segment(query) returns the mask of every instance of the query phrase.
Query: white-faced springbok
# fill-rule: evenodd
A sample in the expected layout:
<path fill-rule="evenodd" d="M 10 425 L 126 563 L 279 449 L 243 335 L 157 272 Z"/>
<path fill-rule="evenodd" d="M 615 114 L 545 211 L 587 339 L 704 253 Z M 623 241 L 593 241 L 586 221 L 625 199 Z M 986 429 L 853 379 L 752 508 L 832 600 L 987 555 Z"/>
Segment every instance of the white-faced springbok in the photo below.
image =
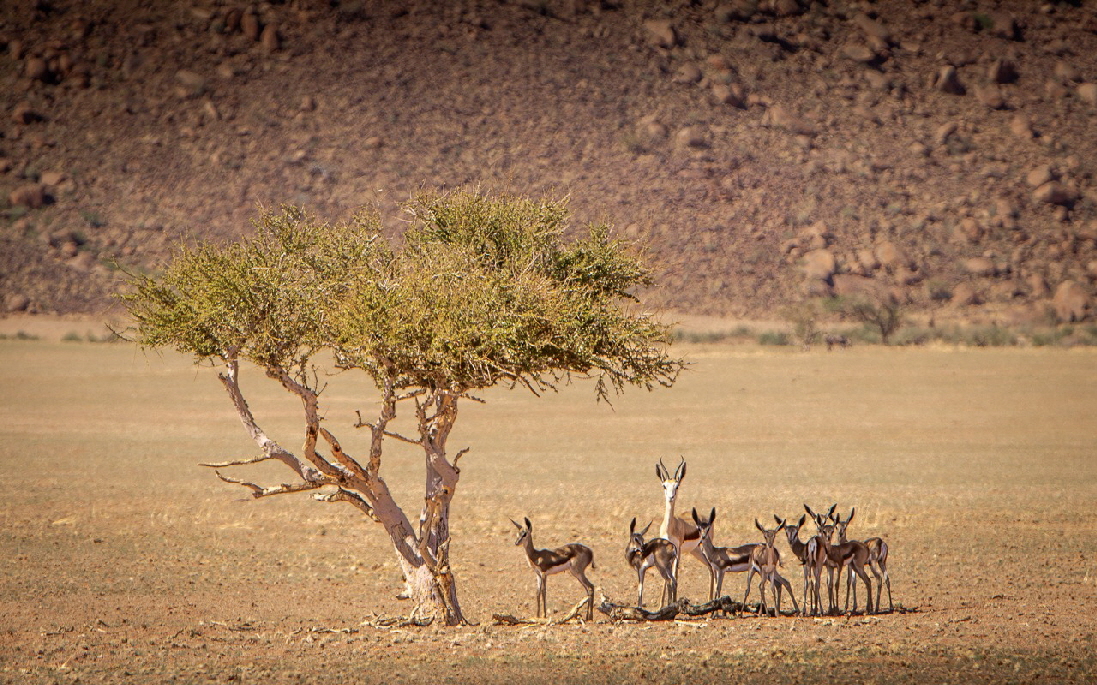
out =
<path fill-rule="evenodd" d="M 884 585 L 886 584 L 889 597 L 889 611 L 894 611 L 890 583 L 890 578 L 887 570 L 888 548 L 886 541 L 879 537 L 873 537 L 860 541 L 869 551 L 869 567 L 877 581 L 876 612 L 880 611 L 881 596 Z M 847 527 L 854 517 L 856 508 L 852 508 L 848 517 L 843 520 L 839 514 L 836 518 L 836 533 L 841 544 L 847 542 Z M 856 585 L 853 581 L 853 572 L 851 566 L 847 576 L 846 599 L 846 608 L 848 609 L 850 589 L 852 586 L 854 608 L 857 604 L 856 593 Z"/>
<path fill-rule="evenodd" d="M 794 610 L 799 614 L 799 607 L 790 583 L 778 573 L 777 569 L 780 564 L 780 556 L 774 545 L 776 534 L 786 526 L 785 521 L 778 519 L 779 523 L 777 528 L 766 530 L 756 518 L 755 522 L 757 529 L 763 533 L 764 543 L 753 551 L 751 558 L 752 569 L 761 575 L 760 585 L 762 613 L 768 613 L 765 591 L 767 582 L 773 585 L 775 598 L 775 615 L 780 617 L 780 607 L 783 588 L 787 588 L 794 605 Z"/>
<path fill-rule="evenodd" d="M 678 551 L 674 574 L 677 581 L 680 577 L 678 573 L 682 556 L 689 552 L 710 569 L 710 588 L 714 580 L 714 575 L 712 569 L 700 553 L 700 531 L 696 525 L 683 518 L 676 517 L 674 512 L 679 487 L 686 473 L 686 463 L 683 457 L 672 477 L 660 458 L 656 466 L 656 473 L 664 489 L 665 509 L 659 536 L 672 542 Z"/>
<path fill-rule="evenodd" d="M 537 617 L 547 617 L 547 576 L 567 570 L 576 578 L 585 589 L 587 594 L 587 620 L 593 620 L 594 586 L 586 577 L 585 572 L 588 566 L 594 567 L 592 550 L 581 543 L 571 543 L 555 549 L 538 549 L 534 547 L 532 539 L 532 525 L 528 518 L 524 518 L 525 527 L 510 519 L 518 530 L 515 546 L 524 544 L 529 564 L 537 576 Z"/>
<path fill-rule="evenodd" d="M 873 613 L 872 601 L 873 599 L 871 581 L 864 569 L 865 565 L 869 563 L 869 553 L 867 547 L 859 541 L 849 541 L 832 544 L 831 539 L 835 531 L 835 524 L 827 522 L 826 518 L 812 513 L 809 508 L 808 513 L 814 516 L 821 533 L 816 537 L 826 556 L 825 561 L 829 571 L 832 567 L 839 570 L 848 565 L 853 573 L 862 579 L 867 589 L 866 613 Z M 828 597 L 833 594 L 835 609 L 837 605 L 838 589 L 833 584 L 833 578 L 827 578 L 832 587 L 828 591 Z M 856 612 L 856 600 L 852 609 Z M 815 575 L 818 579 L 818 568 Z"/>
<path fill-rule="evenodd" d="M 677 601 L 677 583 L 674 573 L 677 552 L 673 543 L 663 538 L 654 538 L 645 542 L 644 537 L 650 527 L 650 522 L 642 531 L 636 532 L 636 521 L 634 517 L 630 524 L 630 538 L 625 552 L 626 560 L 636 570 L 638 582 L 638 592 L 637 607 L 643 608 L 644 580 L 647 570 L 654 567 L 664 579 L 664 588 L 663 597 L 666 604 L 672 604 Z"/>
<path fill-rule="evenodd" d="M 817 593 L 821 584 L 821 573 L 824 567 L 827 571 L 828 577 L 827 587 L 828 591 L 828 613 L 833 613 L 837 611 L 838 600 L 834 593 L 834 575 L 837 568 L 836 564 L 830 560 L 825 551 L 822 542 L 824 536 L 828 542 L 832 542 L 833 526 L 829 524 L 837 505 L 836 503 L 831 505 L 826 514 L 818 514 L 812 511 L 808 505 L 804 503 L 804 509 L 816 524 L 816 535 L 808 542 L 810 571 L 813 577 L 813 585 Z"/>
<path fill-rule="evenodd" d="M 822 614 L 820 593 L 817 585 L 813 582 L 814 578 L 813 569 L 815 563 L 820 563 L 821 548 L 811 538 L 806 542 L 799 540 L 799 532 L 806 520 L 806 515 L 802 515 L 795 524 L 785 524 L 785 532 L 792 552 L 803 566 L 804 585 L 803 604 L 803 610 L 814 615 Z M 774 515 L 775 520 L 779 525 L 783 520 Z"/>
<path fill-rule="evenodd" d="M 751 554 L 760 544 L 752 543 L 736 547 L 716 547 L 713 541 L 713 526 L 717 511 L 713 508 L 707 520 L 699 517 L 696 508 L 692 508 L 692 516 L 701 534 L 701 550 L 702 556 L 712 569 L 715 583 L 710 585 L 710 601 L 721 596 L 723 579 L 726 572 L 748 572 L 747 593 L 744 597 L 744 604 L 754 572 L 751 563 Z"/>

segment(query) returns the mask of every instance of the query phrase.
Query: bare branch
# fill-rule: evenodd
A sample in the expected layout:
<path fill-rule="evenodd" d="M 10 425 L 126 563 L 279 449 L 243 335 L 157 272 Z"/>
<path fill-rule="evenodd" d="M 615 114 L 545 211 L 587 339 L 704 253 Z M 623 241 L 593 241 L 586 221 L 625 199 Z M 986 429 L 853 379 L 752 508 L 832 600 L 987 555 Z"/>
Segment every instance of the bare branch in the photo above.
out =
<path fill-rule="evenodd" d="M 353 504 L 360 509 L 369 517 L 376 522 L 380 522 L 371 504 L 358 493 L 340 487 L 335 493 L 315 493 L 312 498 L 318 501 L 329 502 L 345 501 Z"/>
<path fill-rule="evenodd" d="M 324 480 L 313 482 L 304 482 L 289 484 L 282 484 L 278 486 L 270 487 L 264 487 L 257 484 L 226 476 L 219 471 L 215 472 L 219 479 L 227 483 L 243 485 L 251 490 L 253 498 L 259 498 L 273 495 L 286 494 L 317 489 L 329 483 Z"/>
<path fill-rule="evenodd" d="M 250 458 L 214 463 L 200 463 L 201 466 L 215 468 L 221 468 L 254 464 L 273 459 L 274 457 L 268 454 L 265 454 Z"/>

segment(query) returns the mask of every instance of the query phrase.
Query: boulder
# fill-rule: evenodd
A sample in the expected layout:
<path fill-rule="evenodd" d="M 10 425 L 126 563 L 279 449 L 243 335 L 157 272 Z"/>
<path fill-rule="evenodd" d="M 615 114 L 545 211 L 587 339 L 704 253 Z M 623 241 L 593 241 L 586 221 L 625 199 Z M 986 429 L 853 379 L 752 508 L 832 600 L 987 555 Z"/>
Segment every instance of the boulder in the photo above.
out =
<path fill-rule="evenodd" d="M 725 84 L 719 83 L 713 86 L 713 95 L 718 102 L 738 108 L 744 108 L 746 103 L 746 95 L 745 90 L 742 85 L 736 83 L 730 84 Z"/>
<path fill-rule="evenodd" d="M 862 296 L 874 297 L 882 294 L 882 286 L 877 282 L 870 278 L 853 274 L 843 274 L 833 274 L 832 281 L 834 294 L 841 297 Z"/>
<path fill-rule="evenodd" d="M 968 282 L 963 282 L 952 288 L 952 295 L 950 301 L 954 306 L 968 306 L 982 304 L 983 298 L 974 285 Z"/>
<path fill-rule="evenodd" d="M 1024 139 L 1030 139 L 1034 137 L 1035 133 L 1032 127 L 1031 121 L 1027 115 L 1023 114 L 1017 114 L 1012 119 L 1010 125 L 1010 130 L 1014 135 Z"/>
<path fill-rule="evenodd" d="M 778 105 L 769 108 L 763 118 L 763 123 L 779 128 L 785 129 L 798 135 L 813 136 L 818 132 L 814 124 L 804 118 L 794 114 L 784 106 Z"/>
<path fill-rule="evenodd" d="M 971 275 L 980 277 L 993 276 L 997 271 L 996 267 L 993 261 L 986 257 L 981 256 L 965 259 L 962 265 L 965 272 Z"/>
<path fill-rule="evenodd" d="M 9 194 L 9 201 L 12 206 L 21 206 L 31 209 L 37 209 L 43 207 L 49 200 L 45 186 L 39 183 L 29 183 L 16 188 Z"/>
<path fill-rule="evenodd" d="M 1014 83 L 1019 77 L 1019 73 L 1017 69 L 1016 63 L 1008 59 L 995 59 L 991 64 L 988 71 L 988 78 L 992 83 L 999 84 L 1007 84 Z"/>
<path fill-rule="evenodd" d="M 1056 289 L 1052 301 L 1052 305 L 1059 320 L 1066 323 L 1084 320 L 1090 307 L 1090 296 L 1083 287 L 1075 281 L 1068 280 L 1061 283 Z"/>
<path fill-rule="evenodd" d="M 894 270 L 901 267 L 907 267 L 911 266 L 911 261 L 904 251 L 900 247 L 889 241 L 885 241 L 876 247 L 875 251 L 875 255 L 880 264 L 890 270 Z"/>
<path fill-rule="evenodd" d="M 961 82 L 954 66 L 946 65 L 939 70 L 934 79 L 934 86 L 938 91 L 955 95 L 966 95 L 966 88 Z"/>
<path fill-rule="evenodd" d="M 1029 171 L 1026 176 L 1026 181 L 1030 187 L 1037 188 L 1057 178 L 1050 164 L 1044 164 Z"/>
<path fill-rule="evenodd" d="M 1033 201 L 1040 203 L 1066 206 L 1072 204 L 1077 198 L 1076 192 L 1056 181 L 1050 181 L 1042 185 L 1035 190 L 1033 194 Z"/>
<path fill-rule="evenodd" d="M 835 256 L 832 252 L 826 249 L 818 249 L 807 252 L 804 256 L 802 261 L 801 268 L 806 278 L 816 280 L 829 281 L 835 271 L 837 264 Z"/>
<path fill-rule="evenodd" d="M 1078 86 L 1076 91 L 1079 99 L 1091 105 L 1097 106 L 1097 84 L 1093 83 L 1085 83 Z"/>
<path fill-rule="evenodd" d="M 992 110 L 1004 109 L 1006 106 L 1005 98 L 1001 90 L 996 85 L 990 84 L 983 86 L 975 86 L 974 91 L 976 99 L 985 106 Z"/>
<path fill-rule="evenodd" d="M 5 299 L 5 311 L 9 313 L 20 312 L 27 310 L 30 304 L 30 299 L 25 295 L 21 293 L 11 293 Z"/>
<path fill-rule="evenodd" d="M 667 20 L 649 20 L 644 22 L 644 26 L 648 41 L 654 46 L 665 49 L 670 49 L 675 47 L 678 43 L 678 35 L 672 23 Z"/>
<path fill-rule="evenodd" d="M 979 243 L 984 234 L 984 227 L 975 219 L 971 217 L 966 217 L 957 224 L 953 231 L 953 238 L 959 242 L 971 244 Z"/>

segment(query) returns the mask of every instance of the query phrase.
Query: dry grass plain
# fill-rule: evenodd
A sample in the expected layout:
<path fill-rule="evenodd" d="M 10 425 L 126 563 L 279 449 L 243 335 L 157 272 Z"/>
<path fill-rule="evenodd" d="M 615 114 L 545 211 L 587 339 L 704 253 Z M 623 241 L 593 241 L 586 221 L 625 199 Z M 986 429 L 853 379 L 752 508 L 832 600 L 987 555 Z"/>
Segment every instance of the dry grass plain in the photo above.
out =
<path fill-rule="evenodd" d="M 364 620 L 401 614 L 399 572 L 381 531 L 345 505 L 320 504 L 298 495 L 252 502 L 196 464 L 254 453 L 210 369 L 195 369 L 185 357 L 149 355 L 124 345 L 0 340 L 0 682 L 242 682 L 1094 682 L 1097 580 L 1097 354 L 1088 349 L 854 349 L 831 353 L 745 346 L 679 348 L 695 364 L 674 389 L 620 396 L 612 409 L 595 403 L 588 383 L 539 399 L 520 392 L 487 392 L 488 405 L 465 406 L 451 446 L 470 446 L 454 511 L 454 561 L 464 608 L 481 625 L 462 629 L 373 627 Z M 895 601 L 907 612 L 865 617 L 712 619 L 641 625 L 613 624 L 597 613 L 593 625 L 494 627 L 491 613 L 532 614 L 534 579 L 513 540 L 509 517 L 530 516 L 539 547 L 581 539 L 595 551 L 594 581 L 617 602 L 631 599 L 635 584 L 622 556 L 629 518 L 658 518 L 663 504 L 652 464 L 660 457 L 675 464 L 679 454 L 689 459 L 681 503 L 718 510 L 717 534 L 724 543 L 754 541 L 753 519 L 800 515 L 802 502 L 858 509 L 851 533 L 888 539 Z M 251 372 L 244 381 L 260 420 L 287 444 L 299 443 L 294 404 Z M 368 385 L 350 376 L 331 379 L 328 422 L 354 450 L 353 411 L 372 408 Z M 417 455 L 396 446 L 385 467 L 402 500 L 415 506 L 422 478 Z M 549 606 L 561 613 L 581 596 L 571 577 L 553 576 L 549 585 Z M 684 562 L 682 595 L 703 600 L 708 580 L 699 563 Z M 249 475 L 280 483 L 284 473 L 252 470 Z M 743 576 L 730 576 L 724 587 L 742 593 Z M 799 587 L 799 569 L 790 563 L 784 573 Z"/>

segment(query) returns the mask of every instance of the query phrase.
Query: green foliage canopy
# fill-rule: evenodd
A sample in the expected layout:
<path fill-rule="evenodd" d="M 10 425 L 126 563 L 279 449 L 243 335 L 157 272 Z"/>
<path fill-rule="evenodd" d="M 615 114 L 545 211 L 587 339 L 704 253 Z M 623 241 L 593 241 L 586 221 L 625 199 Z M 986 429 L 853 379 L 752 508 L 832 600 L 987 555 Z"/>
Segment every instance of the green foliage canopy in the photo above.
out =
<path fill-rule="evenodd" d="M 332 350 L 340 367 L 364 369 L 381 385 L 463 391 L 510 381 L 540 393 L 575 374 L 596 376 L 598 397 L 631 385 L 650 388 L 673 383 L 683 363 L 666 355 L 670 330 L 647 314 L 630 309 L 634 289 L 651 284 L 650 272 L 626 244 L 612 238 L 606 224 L 591 224 L 578 240 L 564 241 L 569 217 L 566 201 L 462 192 L 419 194 L 403 205 L 411 221 L 401 243 L 384 237 L 379 216 L 374 210 L 337 224 L 320 223 L 295 206 L 260 214 L 254 237 L 222 247 L 207 243 L 181 249 L 159 277 L 133 276 L 131 290 L 120 296 L 137 323 L 134 339 L 143 346 L 172 348 L 206 360 L 243 358 L 273 373 L 291 371 L 303 380 L 308 362 L 320 349 Z"/>

